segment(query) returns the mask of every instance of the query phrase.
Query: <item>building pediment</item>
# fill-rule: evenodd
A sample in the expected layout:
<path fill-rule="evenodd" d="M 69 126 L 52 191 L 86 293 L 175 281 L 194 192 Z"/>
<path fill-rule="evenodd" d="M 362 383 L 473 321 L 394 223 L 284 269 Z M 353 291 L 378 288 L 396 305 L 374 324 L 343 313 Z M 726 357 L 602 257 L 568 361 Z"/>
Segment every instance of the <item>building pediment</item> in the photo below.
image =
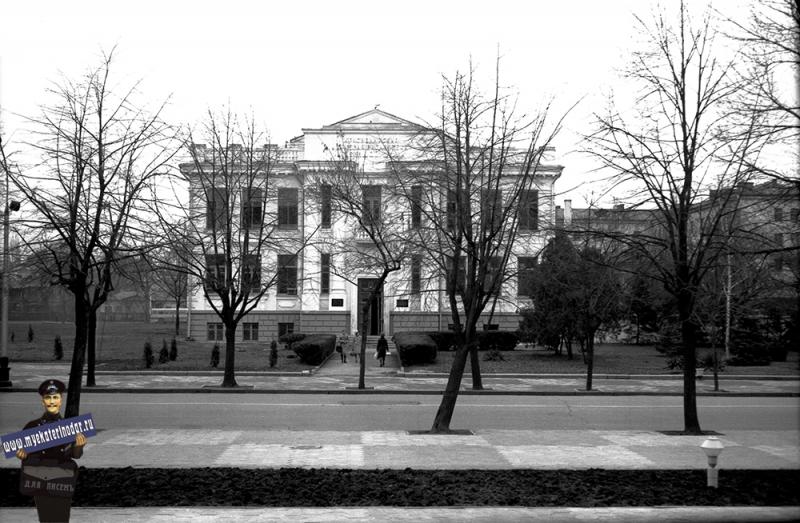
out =
<path fill-rule="evenodd" d="M 316 132 L 380 131 L 399 132 L 405 132 L 412 131 L 416 132 L 420 129 L 420 125 L 376 108 L 347 118 L 331 124 L 325 125 L 319 129 L 303 129 L 303 133 Z"/>

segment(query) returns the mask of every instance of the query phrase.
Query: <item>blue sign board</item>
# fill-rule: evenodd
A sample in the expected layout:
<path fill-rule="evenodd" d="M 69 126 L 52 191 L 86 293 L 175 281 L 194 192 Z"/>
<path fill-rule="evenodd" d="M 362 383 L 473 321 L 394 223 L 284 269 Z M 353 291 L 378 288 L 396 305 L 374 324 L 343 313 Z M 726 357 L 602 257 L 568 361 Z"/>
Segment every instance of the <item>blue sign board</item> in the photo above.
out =
<path fill-rule="evenodd" d="M 29 454 L 41 450 L 73 442 L 78 434 L 82 434 L 87 437 L 97 435 L 91 414 L 87 413 L 79 416 L 63 419 L 28 429 L 4 435 L 0 439 L 5 457 L 9 458 L 14 457 L 20 448 Z"/>

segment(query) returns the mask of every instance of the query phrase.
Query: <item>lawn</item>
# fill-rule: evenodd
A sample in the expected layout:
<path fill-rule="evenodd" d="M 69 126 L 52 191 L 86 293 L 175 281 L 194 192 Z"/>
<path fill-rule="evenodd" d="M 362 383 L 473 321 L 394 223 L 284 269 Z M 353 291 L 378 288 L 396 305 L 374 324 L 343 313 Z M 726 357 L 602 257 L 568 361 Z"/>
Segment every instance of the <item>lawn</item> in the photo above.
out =
<path fill-rule="evenodd" d="M 574 360 L 568 360 L 566 355 L 556 355 L 550 351 L 538 348 L 531 350 L 501 351 L 502 361 L 486 361 L 488 352 L 480 352 L 480 365 L 482 373 L 514 373 L 557 374 L 586 373 L 586 366 L 583 362 L 581 354 L 576 350 Z M 600 344 L 595 349 L 594 374 L 680 374 L 679 370 L 670 370 L 667 366 L 667 358 L 661 354 L 652 346 L 642 346 L 619 344 Z M 728 367 L 723 372 L 729 374 L 780 375 L 800 376 L 797 352 L 790 352 L 786 362 L 773 362 L 770 366 L 756 367 Z M 435 362 L 407 367 L 406 372 L 449 372 L 455 352 L 439 352 Z"/>
<path fill-rule="evenodd" d="M 162 364 L 158 362 L 158 355 L 165 340 L 168 348 L 175 329 L 171 323 L 117 322 L 101 322 L 98 326 L 97 357 L 97 370 L 144 370 L 143 350 L 145 342 L 151 342 L 155 358 L 152 370 L 213 370 L 209 363 L 214 343 L 205 341 L 186 341 L 183 336 L 177 338 L 178 348 L 178 359 Z M 56 335 L 61 337 L 64 353 L 63 362 L 70 362 L 74 341 L 74 325 L 67 322 L 38 322 L 30 324 L 34 332 L 33 342 L 27 341 L 28 323 L 20 322 L 9 322 L 9 334 L 14 333 L 14 340 L 9 343 L 9 357 L 12 362 L 54 362 L 54 342 Z M 299 361 L 293 352 L 283 348 L 280 343 L 277 366 L 269 368 L 269 341 L 236 343 L 235 366 L 237 371 L 301 372 L 313 368 Z M 224 342 L 220 342 L 220 361 L 218 369 L 222 370 L 224 366 Z"/>
<path fill-rule="evenodd" d="M 144 370 L 143 355 L 144 342 L 151 342 L 156 360 L 152 370 L 211 370 L 210 359 L 213 342 L 201 341 L 187 341 L 182 337 L 178 337 L 178 357 L 176 361 L 158 364 L 158 354 L 164 341 L 169 345 L 173 330 L 172 323 L 114 322 L 101 322 L 98 327 L 97 370 Z M 9 356 L 12 362 L 53 362 L 53 343 L 56 336 L 61 336 L 64 352 L 63 362 L 70 361 L 74 337 L 74 327 L 72 323 L 50 322 L 31 323 L 34 333 L 33 342 L 27 342 L 28 322 L 9 322 L 9 333 L 14 333 L 14 341 L 9 343 Z M 577 349 L 573 361 L 541 348 L 501 352 L 504 361 L 485 361 L 487 353 L 481 351 L 481 371 L 485 373 L 582 374 L 586 368 Z M 618 344 L 600 344 L 595 349 L 595 374 L 680 374 L 667 368 L 667 359 L 652 347 Z M 260 342 L 237 342 L 235 364 L 238 371 L 300 372 L 312 368 L 297 359 L 292 351 L 280 347 L 277 366 L 270 368 L 268 363 L 269 344 L 269 340 Z M 764 367 L 729 367 L 723 372 L 730 374 L 800 376 L 797 351 L 791 351 L 786 362 L 776 362 Z M 410 372 L 432 372 L 449 373 L 454 352 L 439 352 L 435 363 L 410 366 L 406 370 Z M 224 367 L 224 342 L 220 342 L 221 351 L 219 369 Z"/>

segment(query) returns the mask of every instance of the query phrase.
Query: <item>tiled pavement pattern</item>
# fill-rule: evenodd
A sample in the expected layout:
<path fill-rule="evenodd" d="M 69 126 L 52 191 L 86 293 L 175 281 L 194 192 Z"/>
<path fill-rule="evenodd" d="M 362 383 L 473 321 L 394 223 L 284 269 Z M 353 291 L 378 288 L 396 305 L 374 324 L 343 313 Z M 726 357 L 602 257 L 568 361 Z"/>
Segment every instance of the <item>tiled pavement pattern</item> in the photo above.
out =
<path fill-rule="evenodd" d="M 617 469 L 692 469 L 705 467 L 705 457 L 700 448 L 704 436 L 672 436 L 646 431 L 549 430 L 482 430 L 470 435 L 438 435 L 414 434 L 403 431 L 376 431 L 356 432 L 334 431 L 183 430 L 165 429 L 117 430 L 108 429 L 91 439 L 92 451 L 82 458 L 81 465 L 89 467 L 199 467 L 277 468 L 286 467 L 379 469 L 385 468 L 460 469 L 476 468 L 487 469 L 581 469 L 594 468 Z M 720 464 L 721 468 L 773 469 L 800 468 L 800 436 L 798 431 L 727 431 L 721 439 L 725 447 Z M 18 467 L 16 460 L 2 460 L 1 467 Z"/>

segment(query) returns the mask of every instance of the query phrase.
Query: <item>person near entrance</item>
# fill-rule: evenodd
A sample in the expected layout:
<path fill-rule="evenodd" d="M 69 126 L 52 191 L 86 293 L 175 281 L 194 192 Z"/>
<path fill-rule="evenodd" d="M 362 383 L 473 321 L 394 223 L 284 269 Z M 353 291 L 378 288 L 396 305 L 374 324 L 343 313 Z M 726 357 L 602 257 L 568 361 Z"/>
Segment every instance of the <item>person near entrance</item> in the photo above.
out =
<path fill-rule="evenodd" d="M 387 353 L 388 349 L 388 343 L 385 338 L 384 334 L 381 334 L 376 347 L 378 359 L 380 362 L 380 367 L 384 367 Z"/>

